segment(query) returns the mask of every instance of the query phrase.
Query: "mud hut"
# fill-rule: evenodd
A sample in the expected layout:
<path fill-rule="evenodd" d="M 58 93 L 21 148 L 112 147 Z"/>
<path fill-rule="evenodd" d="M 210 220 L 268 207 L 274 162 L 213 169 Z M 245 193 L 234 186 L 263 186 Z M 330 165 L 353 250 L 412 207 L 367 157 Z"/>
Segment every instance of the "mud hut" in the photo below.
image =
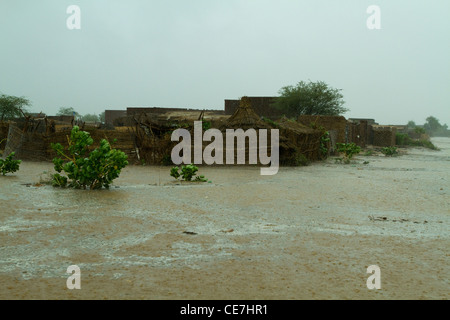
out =
<path fill-rule="evenodd" d="M 273 129 L 274 127 L 262 120 L 260 116 L 255 112 L 251 106 L 250 99 L 247 97 L 242 97 L 239 106 L 234 113 L 224 124 L 219 130 L 232 129 L 236 129 L 240 128 L 245 130 L 253 128 L 254 129 Z"/>
<path fill-rule="evenodd" d="M 130 128 L 135 146 L 137 159 L 142 163 L 155 165 L 170 164 L 170 150 L 173 144 L 171 140 L 171 134 L 173 130 L 180 126 L 178 123 L 173 123 L 169 121 L 165 121 L 149 115 L 144 113 L 138 116 L 134 115 L 128 117 L 134 124 L 134 126 Z"/>
<path fill-rule="evenodd" d="M 279 129 L 279 146 L 280 164 L 288 166 L 295 165 L 303 165 L 310 161 L 314 161 L 320 159 L 321 155 L 320 150 L 320 140 L 323 134 L 321 131 L 310 128 L 295 121 L 288 120 L 287 118 L 283 118 L 276 122 L 260 117 L 253 109 L 250 103 L 250 99 L 243 97 L 240 102 L 240 104 L 233 115 L 227 120 L 220 130 L 224 132 L 228 129 L 241 129 L 246 130 L 251 129 L 255 129 L 259 137 L 259 129 L 268 129 L 268 152 L 271 153 L 270 142 L 270 130 L 275 129 Z M 249 147 L 247 143 L 246 158 L 248 160 Z"/>
<path fill-rule="evenodd" d="M 261 164 L 257 155 L 257 163 L 250 163 L 250 155 L 251 153 L 258 155 L 258 146 L 260 139 L 260 129 L 267 129 L 267 154 L 271 155 L 271 129 L 276 129 L 274 126 L 267 122 L 262 120 L 260 116 L 255 112 L 251 105 L 250 99 L 247 97 L 242 97 L 239 103 L 239 107 L 235 111 L 231 117 L 230 117 L 218 128 L 228 140 L 227 130 L 231 129 L 235 131 L 241 129 L 250 135 L 251 135 L 247 130 L 251 129 L 255 130 L 255 134 L 251 136 L 255 139 L 250 143 L 251 138 L 246 139 L 245 146 L 241 146 L 234 142 L 234 163 L 238 164 L 238 155 L 242 152 L 245 156 L 245 164 Z M 227 152 L 227 150 L 224 141 L 224 156 Z M 226 164 L 230 164 L 228 160 Z"/>
<path fill-rule="evenodd" d="M 284 117 L 276 122 L 280 130 L 280 165 L 292 166 L 305 165 L 309 162 L 319 160 L 324 156 L 321 152 L 320 146 L 322 137 L 324 133 L 323 132 L 304 125 L 296 121 L 290 120 Z"/>

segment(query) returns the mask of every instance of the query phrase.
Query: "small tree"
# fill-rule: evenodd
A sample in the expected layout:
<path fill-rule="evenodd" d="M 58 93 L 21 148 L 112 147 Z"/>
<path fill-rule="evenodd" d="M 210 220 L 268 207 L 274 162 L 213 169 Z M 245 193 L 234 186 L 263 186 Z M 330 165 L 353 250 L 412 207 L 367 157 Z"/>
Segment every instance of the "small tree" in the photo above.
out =
<path fill-rule="evenodd" d="M 15 153 L 13 152 L 7 156 L 5 160 L 1 159 L 0 160 L 0 173 L 1 171 L 2 175 L 6 175 L 6 173 L 13 173 L 19 170 L 19 165 L 20 167 L 21 160 L 13 160 Z"/>
<path fill-rule="evenodd" d="M 197 176 L 196 175 L 198 170 L 198 167 L 192 164 L 190 164 L 181 167 L 181 172 L 179 172 L 180 168 L 178 167 L 173 167 L 170 171 L 170 175 L 176 179 L 178 180 L 180 177 L 185 181 L 192 181 L 195 175 L 196 177 L 195 177 L 194 181 L 205 182 L 209 181 L 204 177 L 206 176 L 203 175 Z"/>
<path fill-rule="evenodd" d="M 24 97 L 20 97 L 10 96 L 2 94 L 0 97 L 0 119 L 1 121 L 5 120 L 10 119 L 21 117 L 27 109 L 26 107 L 30 105 L 30 101 Z"/>
<path fill-rule="evenodd" d="M 68 182 L 70 187 L 79 188 L 101 189 L 103 187 L 108 188 L 114 179 L 118 178 L 121 171 L 128 163 L 126 154 L 120 150 L 112 149 L 109 143 L 106 139 L 101 140 L 99 148 L 89 152 L 89 147 L 93 144 L 93 140 L 88 132 L 81 131 L 78 126 L 74 126 L 72 130 L 70 138 L 68 138 L 68 147 L 66 151 L 61 144 L 51 144 L 52 148 L 57 152 L 58 156 L 62 156 L 64 158 L 53 158 L 54 167 L 57 173 L 53 175 L 52 185 L 56 186 L 65 187 Z M 60 175 L 63 171 L 67 176 Z"/>
<path fill-rule="evenodd" d="M 86 122 L 98 122 L 99 120 L 99 116 L 95 114 L 87 114 L 83 116 L 82 115 L 82 120 Z"/>
<path fill-rule="evenodd" d="M 57 113 L 56 115 L 59 116 L 71 116 L 78 117 L 80 116 L 79 113 L 74 110 L 74 108 L 70 107 L 69 108 L 63 107 L 61 107 Z"/>
<path fill-rule="evenodd" d="M 448 127 L 447 124 L 442 125 L 436 117 L 430 116 L 426 119 L 426 123 L 424 124 L 424 128 L 429 135 L 434 136 L 450 136 L 450 131 L 448 131 Z"/>
<path fill-rule="evenodd" d="M 390 156 L 391 157 L 397 155 L 398 155 L 398 151 L 397 147 L 391 146 L 390 147 L 386 147 L 382 148 L 381 152 L 386 156 Z"/>
<path fill-rule="evenodd" d="M 340 115 L 349 110 L 344 107 L 343 96 L 340 89 L 331 88 L 326 83 L 321 81 L 315 82 L 308 82 L 301 81 L 295 86 L 288 86 L 284 87 L 279 91 L 280 97 L 276 98 L 273 106 L 283 112 L 288 117 L 297 117 L 300 115 L 331 115 L 335 116 Z"/>
<path fill-rule="evenodd" d="M 416 123 L 414 121 L 410 121 L 407 123 L 407 127 L 411 129 L 417 128 L 416 127 Z"/>
<path fill-rule="evenodd" d="M 361 149 L 361 148 L 354 143 L 336 143 L 337 151 L 344 154 L 344 158 L 342 159 L 346 164 L 350 163 L 350 161 L 354 155 L 360 153 Z"/>

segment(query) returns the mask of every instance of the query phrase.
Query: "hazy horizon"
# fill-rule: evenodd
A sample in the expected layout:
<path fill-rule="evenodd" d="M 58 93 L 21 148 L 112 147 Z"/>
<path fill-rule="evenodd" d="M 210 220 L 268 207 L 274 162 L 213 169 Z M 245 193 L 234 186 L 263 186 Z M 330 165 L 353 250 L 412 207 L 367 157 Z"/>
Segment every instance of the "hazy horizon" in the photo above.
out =
<path fill-rule="evenodd" d="M 349 111 L 343 115 L 347 118 L 372 118 L 382 124 L 406 124 L 410 119 L 421 125 L 429 115 L 450 126 L 450 2 L 442 0 L 430 2 L 349 0 L 345 1 L 243 0 L 144 1 L 78 0 L 4 1 L 0 1 L 0 93 L 25 97 L 33 103 L 29 111 L 55 114 L 60 107 L 72 107 L 81 114 L 98 114 L 106 109 L 123 110 L 131 106 L 224 109 L 224 99 L 236 99 L 243 96 L 276 96 L 283 86 L 294 85 L 300 81 L 324 81 L 332 87 L 341 89 Z M 72 4 L 81 8 L 81 30 L 69 30 L 65 22 L 71 15 L 65 11 Z M 381 8 L 381 30 L 370 30 L 365 24 L 371 15 L 365 11 L 372 4 Z"/>

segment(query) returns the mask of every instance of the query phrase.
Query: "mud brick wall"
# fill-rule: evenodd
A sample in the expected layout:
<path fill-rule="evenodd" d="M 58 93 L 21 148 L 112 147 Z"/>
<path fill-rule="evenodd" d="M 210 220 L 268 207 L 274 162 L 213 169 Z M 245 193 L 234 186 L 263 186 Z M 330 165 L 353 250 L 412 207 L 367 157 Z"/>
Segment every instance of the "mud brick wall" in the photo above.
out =
<path fill-rule="evenodd" d="M 275 97 L 249 97 L 250 103 L 253 109 L 259 116 L 268 118 L 272 120 L 276 120 L 282 117 L 283 113 L 276 109 L 271 105 L 274 101 Z M 225 100 L 225 115 L 233 115 L 239 106 L 240 100 Z"/>
<path fill-rule="evenodd" d="M 131 132 L 124 131 L 104 130 L 93 128 L 88 127 L 83 130 L 90 133 L 94 141 L 93 145 L 89 148 L 92 150 L 96 148 L 100 145 L 100 141 L 104 139 L 108 140 L 114 149 L 118 149 L 124 152 L 128 157 L 130 163 L 134 161 L 136 157 L 136 150 L 134 141 L 134 137 L 132 136 Z M 70 130 L 57 132 L 46 137 L 44 137 L 45 143 L 46 154 L 47 160 L 51 160 L 57 155 L 51 147 L 51 143 L 59 143 L 64 146 L 67 146 L 67 137 L 70 136 Z"/>
<path fill-rule="evenodd" d="M 358 133 L 360 137 L 359 140 L 358 145 L 363 148 L 368 144 L 369 134 L 368 136 L 368 131 L 369 125 L 367 120 L 361 120 L 359 124 L 359 133 Z"/>
<path fill-rule="evenodd" d="M 57 154 L 51 147 L 51 143 L 59 143 L 66 147 L 68 143 L 67 137 L 70 136 L 70 130 L 61 131 L 48 135 L 37 133 L 24 132 L 19 127 L 11 125 L 9 129 L 8 138 L 8 142 L 5 148 L 4 156 L 8 155 L 14 151 L 17 159 L 32 161 L 51 161 Z M 129 163 L 135 162 L 136 156 L 136 150 L 133 136 L 128 132 L 111 131 L 92 128 L 86 128 L 85 131 L 91 133 L 94 143 L 91 147 L 92 150 L 99 146 L 101 140 L 106 139 L 110 142 L 113 148 L 119 149 L 128 155 Z M 114 142 L 115 138 L 118 141 Z"/>
<path fill-rule="evenodd" d="M 138 115 L 143 113 L 158 114 L 162 114 L 166 113 L 171 112 L 198 111 L 199 113 L 202 111 L 209 112 L 213 112 L 219 114 L 223 114 L 223 110 L 205 109 L 201 109 L 179 108 L 172 108 L 154 107 L 142 108 L 128 107 L 126 111 L 126 115 L 129 116 Z M 105 115 L 106 117 L 106 113 L 105 111 Z"/>
<path fill-rule="evenodd" d="M 369 127 L 367 121 L 363 120 L 362 120 L 357 123 L 350 121 L 347 122 L 347 126 L 346 130 L 347 134 L 347 139 L 346 139 L 348 143 L 354 143 L 359 146 L 364 148 L 368 143 L 369 139 Z"/>
<path fill-rule="evenodd" d="M 138 115 L 142 113 L 150 113 L 159 114 L 169 112 L 186 111 L 190 110 L 186 108 L 168 108 L 156 107 L 140 108 L 128 107 L 126 111 L 126 115 L 131 116 L 132 116 L 136 114 Z"/>
<path fill-rule="evenodd" d="M 397 131 L 395 127 L 386 127 L 372 126 L 373 134 L 373 140 L 372 145 L 377 146 L 384 147 L 395 146 L 396 142 L 396 133 Z"/>
<path fill-rule="evenodd" d="M 120 117 L 116 118 L 111 122 L 113 123 L 108 123 L 108 125 L 112 124 L 115 127 L 129 127 L 134 125 L 135 124 L 135 120 L 131 117 L 130 116 L 126 116 L 124 117 Z"/>
<path fill-rule="evenodd" d="M 49 116 L 47 117 L 48 121 L 54 120 L 56 123 L 70 123 L 74 120 L 74 116 Z"/>
<path fill-rule="evenodd" d="M 105 122 L 106 124 L 113 125 L 114 121 L 115 120 L 119 118 L 126 117 L 127 115 L 127 111 L 123 110 L 105 110 Z"/>
<path fill-rule="evenodd" d="M 225 114 L 228 115 L 233 115 L 235 111 L 236 111 L 239 106 L 240 102 L 240 100 L 225 100 Z"/>
<path fill-rule="evenodd" d="M 343 143 L 347 142 L 346 139 L 346 134 L 347 120 L 342 116 L 328 116 L 306 115 L 302 115 L 298 117 L 297 121 L 309 127 L 313 122 L 317 126 L 321 126 L 325 128 L 325 130 L 330 131 L 334 131 L 333 136 L 336 137 L 336 143 Z"/>

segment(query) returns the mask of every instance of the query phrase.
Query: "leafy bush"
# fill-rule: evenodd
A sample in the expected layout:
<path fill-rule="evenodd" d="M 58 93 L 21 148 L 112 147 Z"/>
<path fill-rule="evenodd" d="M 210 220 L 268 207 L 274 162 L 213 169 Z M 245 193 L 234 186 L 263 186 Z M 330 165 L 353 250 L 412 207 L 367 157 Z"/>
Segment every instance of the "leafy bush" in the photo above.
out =
<path fill-rule="evenodd" d="M 325 131 L 323 135 L 321 136 L 320 141 L 320 150 L 323 158 L 326 158 L 328 154 L 328 143 L 330 140 L 330 136 L 328 131 Z"/>
<path fill-rule="evenodd" d="M 64 159 L 57 157 L 53 159 L 54 167 L 57 173 L 52 176 L 52 183 L 54 186 L 65 187 L 68 183 L 69 187 L 87 189 L 85 188 L 95 189 L 108 188 L 112 181 L 118 177 L 121 171 L 128 163 L 126 154 L 120 150 L 112 149 L 109 142 L 105 139 L 101 140 L 100 147 L 89 153 L 89 146 L 93 145 L 93 140 L 88 132 L 81 131 L 78 126 L 74 126 L 71 133 L 70 138 L 68 138 L 68 144 L 67 152 L 61 144 L 52 144 L 51 147 L 57 152 L 58 156 L 62 156 Z M 63 170 L 67 177 L 60 174 Z"/>
<path fill-rule="evenodd" d="M 361 150 L 361 148 L 354 143 L 336 143 L 337 151 L 344 154 L 345 158 L 350 159 L 356 154 L 358 154 Z"/>
<path fill-rule="evenodd" d="M 295 158 L 295 165 L 298 166 L 306 166 L 310 164 L 310 162 L 308 158 L 305 155 L 301 154 L 297 154 L 297 156 Z"/>
<path fill-rule="evenodd" d="M 178 180 L 179 176 L 180 178 L 179 167 L 173 167 L 170 172 L 170 176 L 171 176 Z"/>
<path fill-rule="evenodd" d="M 179 172 L 180 168 L 178 167 L 173 167 L 170 172 L 171 176 L 178 180 L 181 176 L 182 180 L 188 181 L 192 181 L 195 175 L 196 176 L 194 180 L 195 181 L 203 182 L 207 182 L 208 180 L 203 175 L 197 176 L 196 177 L 197 170 L 198 172 L 198 167 L 192 164 L 188 164 L 190 165 L 182 166 L 181 168 L 181 172 Z"/>
<path fill-rule="evenodd" d="M 211 123 L 210 121 L 202 120 L 202 129 L 203 131 L 207 131 L 207 130 L 211 129 L 212 124 Z"/>
<path fill-rule="evenodd" d="M 13 160 L 15 153 L 13 152 L 7 156 L 5 160 L 1 159 L 0 160 L 0 173 L 1 171 L 2 175 L 6 175 L 6 173 L 13 173 L 19 170 L 19 165 L 20 167 L 21 160 Z"/>
<path fill-rule="evenodd" d="M 426 132 L 424 128 L 420 127 L 415 127 L 414 131 L 415 131 L 416 134 L 425 134 Z"/>
<path fill-rule="evenodd" d="M 410 146 L 423 147 L 428 148 L 434 150 L 439 150 L 431 141 L 423 139 L 421 140 L 412 139 L 408 134 L 397 133 L 396 136 L 396 145 L 403 146 Z M 421 129 L 423 128 L 418 128 Z"/>
<path fill-rule="evenodd" d="M 408 135 L 409 134 L 397 133 L 396 134 L 396 145 L 398 145 L 403 146 L 408 144 L 411 139 Z"/>
<path fill-rule="evenodd" d="M 439 150 L 439 148 L 434 145 L 431 141 L 425 140 L 415 140 L 411 139 L 411 140 L 408 145 L 415 146 L 428 148 L 434 150 Z"/>
<path fill-rule="evenodd" d="M 278 128 L 280 127 L 279 124 L 278 124 L 274 121 L 268 118 L 264 117 L 262 117 L 262 120 L 267 123 L 274 127 L 274 128 Z"/>
<path fill-rule="evenodd" d="M 393 156 L 398 154 L 398 151 L 396 147 L 390 146 L 392 147 L 386 147 L 382 148 L 381 152 L 386 156 Z"/>

